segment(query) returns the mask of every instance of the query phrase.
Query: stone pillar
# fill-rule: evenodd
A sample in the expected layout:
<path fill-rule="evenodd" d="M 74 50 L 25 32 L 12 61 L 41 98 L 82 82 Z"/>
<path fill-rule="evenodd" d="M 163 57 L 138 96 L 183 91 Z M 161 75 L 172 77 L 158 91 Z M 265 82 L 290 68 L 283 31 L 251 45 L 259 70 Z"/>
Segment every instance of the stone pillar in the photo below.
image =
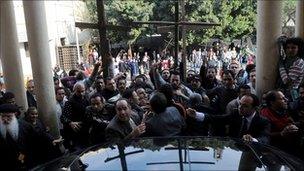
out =
<path fill-rule="evenodd" d="M 56 114 L 56 106 L 54 86 L 51 65 L 51 59 L 49 46 L 48 39 L 48 34 L 44 1 L 32 1 L 24 0 L 23 5 L 28 38 L 32 69 L 35 86 L 37 101 L 38 110 L 41 118 L 45 125 L 49 127 L 51 134 L 57 138 L 59 137 L 59 132 L 57 119 Z"/>
<path fill-rule="evenodd" d="M 1 40 L 1 45 L 0 49 L 2 66 L 3 71 L 6 90 L 14 93 L 16 102 L 19 106 L 21 106 L 23 111 L 27 110 L 27 100 L 25 92 L 25 88 L 22 68 L 21 59 L 19 48 L 19 44 L 17 34 L 17 30 L 15 18 L 14 7 L 13 1 L 0 1 L 1 10 L 0 30 L 1 34 L 0 36 Z"/>
<path fill-rule="evenodd" d="M 256 89 L 257 95 L 261 98 L 263 92 L 268 91 L 273 89 L 277 80 L 278 66 L 279 56 L 278 47 L 276 42 L 278 37 L 282 34 L 282 1 L 272 0 L 258 0 L 257 9 L 258 7 L 257 16 L 257 49 L 256 72 Z"/>
<path fill-rule="evenodd" d="M 304 39 L 304 0 L 299 0 L 297 1 L 296 14 L 296 24 L 295 35 L 298 37 L 302 37 L 300 38 Z"/>

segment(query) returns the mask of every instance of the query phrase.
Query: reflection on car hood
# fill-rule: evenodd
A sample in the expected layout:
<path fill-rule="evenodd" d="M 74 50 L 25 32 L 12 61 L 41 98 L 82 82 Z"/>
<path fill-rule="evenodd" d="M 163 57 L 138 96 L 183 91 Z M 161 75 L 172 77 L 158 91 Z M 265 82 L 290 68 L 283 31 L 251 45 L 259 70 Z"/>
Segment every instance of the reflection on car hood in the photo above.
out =
<path fill-rule="evenodd" d="M 173 138 L 152 138 L 136 139 L 131 141 L 121 142 L 117 144 L 108 146 L 98 146 L 92 147 L 84 151 L 68 165 L 65 166 L 73 170 L 158 170 L 257 170 L 278 170 L 282 169 L 299 170 L 304 168 L 303 162 L 298 159 L 271 147 L 256 143 L 245 144 L 241 141 L 229 138 L 199 137 L 175 137 Z"/>

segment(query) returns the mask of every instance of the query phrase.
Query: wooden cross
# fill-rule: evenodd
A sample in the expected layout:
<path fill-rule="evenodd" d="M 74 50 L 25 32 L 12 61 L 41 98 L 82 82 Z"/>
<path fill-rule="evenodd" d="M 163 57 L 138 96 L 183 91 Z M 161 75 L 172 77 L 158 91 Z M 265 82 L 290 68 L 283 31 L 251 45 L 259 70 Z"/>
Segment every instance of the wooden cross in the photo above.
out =
<path fill-rule="evenodd" d="M 195 30 L 205 28 L 209 28 L 214 26 L 218 26 L 220 25 L 216 23 L 198 22 L 191 22 L 185 21 L 185 9 L 184 0 L 175 0 L 175 20 L 174 22 L 170 21 L 134 21 L 133 24 L 136 25 L 148 24 L 155 25 L 166 25 L 166 26 L 156 28 L 161 32 L 168 32 L 174 29 L 175 31 L 175 51 L 174 64 L 174 68 L 176 68 L 178 63 L 179 43 L 179 34 L 180 26 L 182 31 L 183 49 L 182 57 L 183 67 L 183 71 L 182 78 L 185 82 L 186 74 L 186 67 L 185 44 L 185 34 L 184 29 L 191 30 Z M 182 12 L 181 21 L 179 18 L 179 2 L 181 2 Z"/>
<path fill-rule="evenodd" d="M 98 23 L 93 23 L 75 22 L 75 26 L 82 29 L 97 29 L 99 30 L 100 44 L 99 53 L 102 57 L 103 73 L 104 78 L 111 76 L 113 76 L 113 65 L 112 56 L 110 53 L 110 48 L 109 41 L 107 37 L 107 29 L 114 30 L 128 31 L 132 28 L 131 27 L 112 25 L 107 24 L 104 7 L 104 0 L 96 0 L 97 7 Z"/>

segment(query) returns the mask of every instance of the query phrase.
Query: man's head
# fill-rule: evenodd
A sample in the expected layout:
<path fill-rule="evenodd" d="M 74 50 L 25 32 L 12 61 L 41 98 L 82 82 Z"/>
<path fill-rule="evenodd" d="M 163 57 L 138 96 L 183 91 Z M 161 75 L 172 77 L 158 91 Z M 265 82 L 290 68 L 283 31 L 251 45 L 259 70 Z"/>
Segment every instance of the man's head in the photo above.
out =
<path fill-rule="evenodd" d="M 235 76 L 232 70 L 227 70 L 223 72 L 222 77 L 222 81 L 225 87 L 226 86 L 228 88 L 232 88 L 235 83 Z"/>
<path fill-rule="evenodd" d="M 238 62 L 234 61 L 232 61 L 229 66 L 229 69 L 233 71 L 234 75 L 236 75 L 239 69 L 239 65 Z"/>
<path fill-rule="evenodd" d="M 127 82 L 125 77 L 120 77 L 117 81 L 117 86 L 118 90 L 121 94 L 126 90 L 126 86 Z"/>
<path fill-rule="evenodd" d="M 248 117 L 252 115 L 256 110 L 259 105 L 259 102 L 258 97 L 252 94 L 247 94 L 249 95 L 245 95 L 241 98 L 239 108 L 239 112 L 241 116 Z"/>
<path fill-rule="evenodd" d="M 6 133 L 9 132 L 9 133 L 14 140 L 18 140 L 19 130 L 18 121 L 16 117 L 16 115 L 19 111 L 17 106 L 12 104 L 2 104 L 4 105 L 0 105 L 0 132 L 2 136 L 2 137 L 6 138 Z"/>
<path fill-rule="evenodd" d="M 194 108 L 196 106 L 198 106 L 202 104 L 203 102 L 202 96 L 201 95 L 197 93 L 194 93 L 190 95 L 189 100 L 189 107 Z"/>
<path fill-rule="evenodd" d="M 114 91 L 116 90 L 116 86 L 115 81 L 113 78 L 109 77 L 105 79 L 105 87 L 107 90 Z"/>
<path fill-rule="evenodd" d="M 145 75 L 139 75 L 135 77 L 134 82 L 136 86 L 143 87 L 146 83 L 145 84 L 146 78 L 143 76 Z"/>
<path fill-rule="evenodd" d="M 287 102 L 288 100 L 281 91 L 273 90 L 274 91 L 269 91 L 266 95 L 265 99 L 267 106 L 271 108 L 276 111 L 280 111 L 284 110 L 288 108 Z"/>
<path fill-rule="evenodd" d="M 9 125 L 13 120 L 13 119 L 17 117 L 15 116 L 18 112 L 19 110 L 17 106 L 12 104 L 4 104 L 0 105 L 0 117 L 1 123 L 5 125 Z"/>
<path fill-rule="evenodd" d="M 97 76 L 94 84 L 97 91 L 99 92 L 103 90 L 105 86 L 104 81 L 102 76 Z"/>
<path fill-rule="evenodd" d="M 16 105 L 15 96 L 12 92 L 7 92 L 3 94 L 3 98 L 2 98 L 4 103 L 8 104 L 12 104 Z"/>
<path fill-rule="evenodd" d="M 206 78 L 209 80 L 214 80 L 216 78 L 217 70 L 215 67 L 208 67 L 206 75 Z"/>
<path fill-rule="evenodd" d="M 105 98 L 101 97 L 98 93 L 94 94 L 90 97 L 90 105 L 97 111 L 101 111 L 103 109 L 105 100 L 103 99 Z"/>
<path fill-rule="evenodd" d="M 64 99 L 65 95 L 65 91 L 63 87 L 59 87 L 55 89 L 56 96 L 56 100 L 59 102 L 62 102 Z"/>
<path fill-rule="evenodd" d="M 174 90 L 175 88 L 175 90 L 179 89 L 181 82 L 180 78 L 180 74 L 176 71 L 175 71 L 171 73 L 170 82 Z"/>
<path fill-rule="evenodd" d="M 159 91 L 165 95 L 167 100 L 167 104 L 170 105 L 172 104 L 173 98 L 173 90 L 174 92 L 172 85 L 167 83 L 168 84 L 161 85 L 160 89 Z"/>
<path fill-rule="evenodd" d="M 238 88 L 238 92 L 240 100 L 244 95 L 248 95 L 251 94 L 251 90 L 250 86 L 246 85 L 240 85 Z"/>
<path fill-rule="evenodd" d="M 53 77 L 54 85 L 55 89 L 59 87 L 60 87 L 60 81 L 57 77 Z"/>
<path fill-rule="evenodd" d="M 38 117 L 38 112 L 36 108 L 37 107 L 29 107 L 26 113 L 25 114 L 25 118 L 28 122 L 33 123 L 35 123 L 37 121 Z"/>
<path fill-rule="evenodd" d="M 77 69 L 73 69 L 69 71 L 68 75 L 71 76 L 76 76 L 79 71 Z"/>
<path fill-rule="evenodd" d="M 84 97 L 85 95 L 85 87 L 83 83 L 79 82 L 78 82 L 74 85 L 73 90 L 74 94 L 79 97 Z"/>
<path fill-rule="evenodd" d="M 194 70 L 188 70 L 187 73 L 187 78 L 193 78 L 196 74 Z"/>
<path fill-rule="evenodd" d="M 165 111 L 167 106 L 167 100 L 164 94 L 160 93 L 161 92 L 157 92 L 153 94 L 152 95 L 149 101 L 151 108 L 151 110 L 157 114 L 159 114 Z"/>
<path fill-rule="evenodd" d="M 164 80 L 168 81 L 170 77 L 170 71 L 168 69 L 164 69 L 162 72 L 162 76 Z"/>
<path fill-rule="evenodd" d="M 28 80 L 26 86 L 28 92 L 32 94 L 35 94 L 34 89 L 35 91 L 34 82 L 33 80 Z"/>
<path fill-rule="evenodd" d="M 146 105 L 148 100 L 148 96 L 144 88 L 138 88 L 136 91 L 137 94 L 139 98 L 139 105 L 141 106 L 145 106 Z"/>
<path fill-rule="evenodd" d="M 127 100 L 128 99 L 119 99 L 116 103 L 115 107 L 116 113 L 117 116 L 120 121 L 125 121 L 123 122 L 129 121 L 131 114 L 132 110 L 131 112 L 131 107 Z"/>
<path fill-rule="evenodd" d="M 126 89 L 122 95 L 122 97 L 129 100 L 130 104 L 134 104 L 138 105 L 139 103 L 139 98 L 135 90 L 133 89 Z"/>
<path fill-rule="evenodd" d="M 196 89 L 200 87 L 201 85 L 200 79 L 199 75 L 194 75 L 196 76 L 192 76 L 194 77 L 192 78 L 190 83 L 192 87 Z"/>
<path fill-rule="evenodd" d="M 254 85 L 256 81 L 256 70 L 254 69 L 252 69 L 249 74 L 249 79 L 253 86 L 254 86 Z"/>

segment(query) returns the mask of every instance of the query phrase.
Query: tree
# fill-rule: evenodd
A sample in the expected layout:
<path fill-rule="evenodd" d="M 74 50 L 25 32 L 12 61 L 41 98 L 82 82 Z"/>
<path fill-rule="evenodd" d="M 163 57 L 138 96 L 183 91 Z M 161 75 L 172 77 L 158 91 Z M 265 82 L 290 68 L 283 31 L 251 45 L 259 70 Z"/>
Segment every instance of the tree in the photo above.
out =
<path fill-rule="evenodd" d="M 105 3 L 105 9 L 107 21 L 109 24 L 118 25 L 128 26 L 133 21 L 139 20 L 140 21 L 145 21 L 149 20 L 152 13 L 154 3 L 146 2 L 144 0 L 128 1 L 107 0 Z M 126 32 L 109 30 L 108 33 L 109 37 L 111 37 L 111 41 L 114 42 L 126 41 L 126 39 L 130 45 L 141 35 L 146 31 L 146 28 L 132 28 L 129 33 Z M 97 13 L 96 0 L 86 0 L 86 4 L 91 14 L 91 19 L 93 22 L 97 22 Z"/>
<path fill-rule="evenodd" d="M 236 0 L 231 0 L 227 1 L 217 0 L 212 1 L 206 0 L 185 0 L 186 20 L 191 21 L 212 22 L 221 24 L 222 25 L 211 29 L 204 29 L 192 31 L 188 31 L 186 35 L 188 45 L 200 44 L 204 44 L 210 41 L 210 39 L 217 38 L 226 41 L 230 41 L 234 39 L 239 39 L 248 36 L 254 35 L 256 31 L 255 25 L 256 21 L 256 14 L 257 0 L 251 0 L 244 1 Z M 109 23 L 114 24 L 126 25 L 133 21 L 147 21 L 151 20 L 170 21 L 174 21 L 174 0 L 137 0 L 127 1 L 107 0 L 105 9 Z M 110 31 L 111 40 L 115 42 L 126 40 L 130 43 L 134 42 L 138 37 L 155 31 L 155 29 L 139 28 L 133 28 L 130 33 L 126 33 L 115 31 Z M 92 20 L 96 22 L 97 18 L 95 0 L 88 0 L 86 3 L 92 16 Z"/>

